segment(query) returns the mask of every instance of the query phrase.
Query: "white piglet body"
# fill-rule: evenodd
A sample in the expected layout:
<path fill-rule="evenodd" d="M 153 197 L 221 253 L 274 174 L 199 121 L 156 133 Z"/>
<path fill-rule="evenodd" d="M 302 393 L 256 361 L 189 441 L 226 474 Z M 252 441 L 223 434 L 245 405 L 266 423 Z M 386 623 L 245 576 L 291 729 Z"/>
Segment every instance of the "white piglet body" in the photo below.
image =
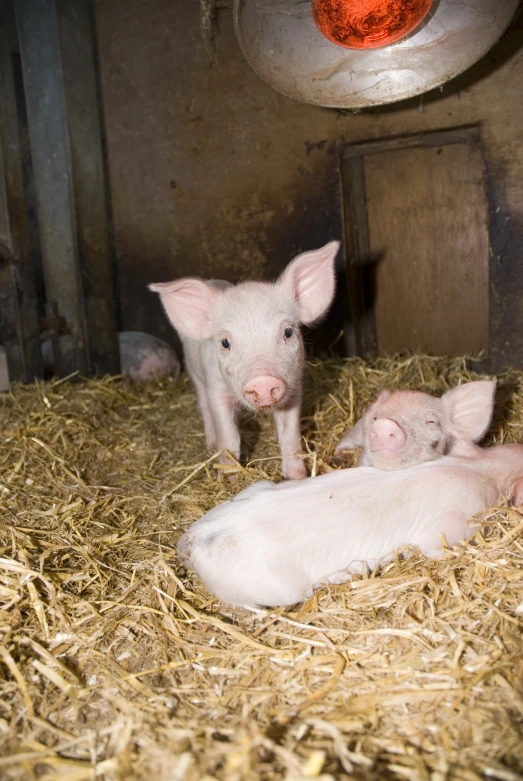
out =
<path fill-rule="evenodd" d="M 395 472 L 385 472 L 369 467 L 338 471 L 294 484 L 262 482 L 251 486 L 232 500 L 215 508 L 192 526 L 180 541 L 180 551 L 210 590 L 225 602 L 237 605 L 290 605 L 305 599 L 317 585 L 326 582 L 343 582 L 350 572 L 361 572 L 364 565 L 372 567 L 391 559 L 396 549 L 408 545 L 417 546 L 428 556 L 437 556 L 445 541 L 451 546 L 472 533 L 468 521 L 472 516 L 497 503 L 501 491 L 512 496 L 516 480 L 523 474 L 523 446 L 506 445 L 484 451 L 477 448 L 473 457 L 450 456 Z"/>
<path fill-rule="evenodd" d="M 312 324 L 326 312 L 334 295 L 335 283 L 334 262 L 340 243 L 334 241 L 317 250 L 298 255 L 288 266 L 276 283 L 246 282 L 234 286 L 224 282 L 186 278 L 174 282 L 154 284 L 149 287 L 159 293 L 167 315 L 182 338 L 187 369 L 195 387 L 205 429 L 207 446 L 212 450 L 227 450 L 237 459 L 240 455 L 240 437 L 236 417 L 237 406 L 241 405 L 252 411 L 268 407 L 273 411 L 281 451 L 283 477 L 297 479 L 307 477 L 302 455 L 300 424 L 301 390 L 304 352 L 300 324 Z"/>

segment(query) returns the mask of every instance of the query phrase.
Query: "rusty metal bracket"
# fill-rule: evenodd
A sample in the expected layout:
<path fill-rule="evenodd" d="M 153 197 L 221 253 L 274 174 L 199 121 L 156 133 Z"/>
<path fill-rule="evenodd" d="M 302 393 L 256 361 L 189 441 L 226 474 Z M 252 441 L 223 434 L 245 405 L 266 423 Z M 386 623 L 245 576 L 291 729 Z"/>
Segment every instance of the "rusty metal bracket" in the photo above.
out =
<path fill-rule="evenodd" d="M 40 319 L 40 330 L 41 338 L 44 339 L 48 337 L 65 335 L 70 334 L 70 330 L 65 319 L 57 314 L 55 308 L 55 313 Z"/>

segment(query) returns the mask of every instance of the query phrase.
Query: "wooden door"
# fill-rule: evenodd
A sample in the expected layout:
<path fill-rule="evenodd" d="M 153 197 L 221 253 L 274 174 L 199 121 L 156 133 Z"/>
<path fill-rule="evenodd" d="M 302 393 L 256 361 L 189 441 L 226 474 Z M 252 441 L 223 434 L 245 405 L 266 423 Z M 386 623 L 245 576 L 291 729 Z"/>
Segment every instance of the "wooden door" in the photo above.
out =
<path fill-rule="evenodd" d="M 352 204 L 349 215 L 348 233 L 352 240 L 352 265 L 361 268 L 363 254 L 380 259 L 375 268 L 375 293 L 372 313 L 359 312 L 359 317 L 365 321 L 367 351 L 372 341 L 380 355 L 407 350 L 438 355 L 488 354 L 489 332 L 489 260 L 488 209 L 485 190 L 483 158 L 476 128 L 371 143 L 351 147 L 345 163 L 345 192 Z M 357 199 L 364 200 L 364 207 L 356 204 Z"/>

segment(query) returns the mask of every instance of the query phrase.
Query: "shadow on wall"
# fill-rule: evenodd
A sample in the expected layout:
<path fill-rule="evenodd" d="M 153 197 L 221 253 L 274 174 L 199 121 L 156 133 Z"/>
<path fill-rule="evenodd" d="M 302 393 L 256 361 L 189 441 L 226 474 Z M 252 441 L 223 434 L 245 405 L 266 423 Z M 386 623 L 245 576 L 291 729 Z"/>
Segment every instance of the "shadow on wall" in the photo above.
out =
<path fill-rule="evenodd" d="M 181 354 L 181 343 L 169 322 L 156 295 L 146 289 L 150 282 L 166 282 L 186 276 L 221 279 L 235 283 L 247 280 L 275 280 L 293 257 L 304 251 L 315 249 L 334 239 L 343 241 L 343 228 L 339 150 L 337 144 L 330 144 L 310 166 L 299 168 L 287 192 L 279 192 L 270 200 L 260 203 L 259 215 L 252 215 L 252 209 L 239 210 L 243 224 L 239 225 L 238 211 L 230 208 L 206 215 L 205 235 L 177 235 L 175 255 L 158 241 L 158 246 L 152 244 L 154 237 L 138 235 L 131 225 L 119 234 L 116 240 L 120 326 L 121 330 L 138 330 L 153 334 L 169 343 Z M 308 353 L 316 353 L 331 350 L 341 356 L 344 351 L 341 335 L 348 308 L 345 252 L 342 245 L 337 258 L 337 289 L 335 299 L 326 318 L 306 338 Z M 238 205 L 249 202 L 249 193 L 238 193 Z"/>
<path fill-rule="evenodd" d="M 509 203 L 505 184 L 509 178 L 504 164 L 497 162 L 495 166 L 486 161 L 486 182 L 489 213 L 490 245 L 490 354 L 487 363 L 488 372 L 502 372 L 508 367 L 523 369 L 523 362 L 515 366 L 513 356 L 523 356 L 523 309 L 521 292 L 522 288 L 523 216 L 515 212 Z"/>
<path fill-rule="evenodd" d="M 245 183 L 240 181 L 233 200 L 224 204 L 218 198 L 214 207 L 203 216 L 202 232 L 184 232 L 183 220 L 178 213 L 173 213 L 173 224 L 180 226 L 178 235 L 159 238 L 136 234 L 136 226 L 121 227 L 116 240 L 120 329 L 144 331 L 155 335 L 171 344 L 179 353 L 181 345 L 166 317 L 156 296 L 147 290 L 148 283 L 168 281 L 189 275 L 225 279 L 234 283 L 248 279 L 275 279 L 294 256 L 300 252 L 318 247 L 333 239 L 344 239 L 340 163 L 340 149 L 346 143 L 343 137 L 332 140 L 332 126 L 329 139 L 307 139 L 299 159 L 285 163 L 294 174 L 285 189 L 274 193 L 257 191 L 255 201 L 253 190 L 245 190 Z M 392 114 L 417 108 L 421 102 L 433 103 L 463 90 L 480 81 L 514 57 L 523 43 L 523 17 L 521 11 L 506 35 L 487 55 L 465 73 L 438 89 L 399 103 L 362 110 L 369 114 Z M 336 355 L 344 355 L 345 347 L 342 332 L 349 318 L 349 301 L 346 268 L 346 250 L 342 245 L 337 262 L 337 292 L 329 314 L 320 325 L 305 334 L 308 352 L 312 355 L 330 350 Z M 375 297 L 375 276 L 377 265 L 362 266 L 365 311 L 372 311 Z M 508 251 L 507 242 L 502 237 L 501 216 L 490 214 L 494 221 L 493 246 L 499 256 Z M 492 275 L 501 290 L 506 288 L 507 282 L 494 268 Z M 499 309 L 492 316 L 494 324 L 503 319 Z M 345 111 L 325 109 L 341 119 Z M 513 235 L 516 240 L 519 228 L 513 225 Z"/>

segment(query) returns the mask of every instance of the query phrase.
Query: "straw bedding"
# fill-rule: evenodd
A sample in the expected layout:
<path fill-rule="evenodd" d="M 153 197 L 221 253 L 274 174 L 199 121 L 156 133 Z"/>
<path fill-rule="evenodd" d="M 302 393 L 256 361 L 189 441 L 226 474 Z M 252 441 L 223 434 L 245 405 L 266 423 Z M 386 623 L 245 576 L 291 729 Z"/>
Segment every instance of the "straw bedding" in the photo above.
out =
<path fill-rule="evenodd" d="M 250 612 L 230 609 L 215 600 L 179 562 L 174 545 L 187 525 L 258 478 L 279 479 L 279 455 L 269 415 L 245 421 L 246 465 L 223 470 L 207 454 L 194 395 L 185 376 L 176 383 L 152 382 L 138 388 L 119 377 L 16 388 L 0 399 L 0 775 L 1 779 L 154 779 L 171 781 L 277 779 L 447 779 L 511 781 L 523 777 L 523 576 L 523 516 L 516 508 L 493 508 L 469 545 L 449 550 L 443 560 L 428 562 L 419 554 L 388 565 L 379 576 L 355 577 L 350 583 L 318 591 L 307 603 L 292 609 Z M 331 459 L 336 440 L 381 388 L 413 387 L 435 393 L 474 377 L 465 361 L 412 357 L 367 362 L 357 359 L 309 364 L 304 415 L 308 468 L 316 474 L 338 467 Z M 490 441 L 523 441 L 523 372 L 510 371 L 500 378 Z"/>

